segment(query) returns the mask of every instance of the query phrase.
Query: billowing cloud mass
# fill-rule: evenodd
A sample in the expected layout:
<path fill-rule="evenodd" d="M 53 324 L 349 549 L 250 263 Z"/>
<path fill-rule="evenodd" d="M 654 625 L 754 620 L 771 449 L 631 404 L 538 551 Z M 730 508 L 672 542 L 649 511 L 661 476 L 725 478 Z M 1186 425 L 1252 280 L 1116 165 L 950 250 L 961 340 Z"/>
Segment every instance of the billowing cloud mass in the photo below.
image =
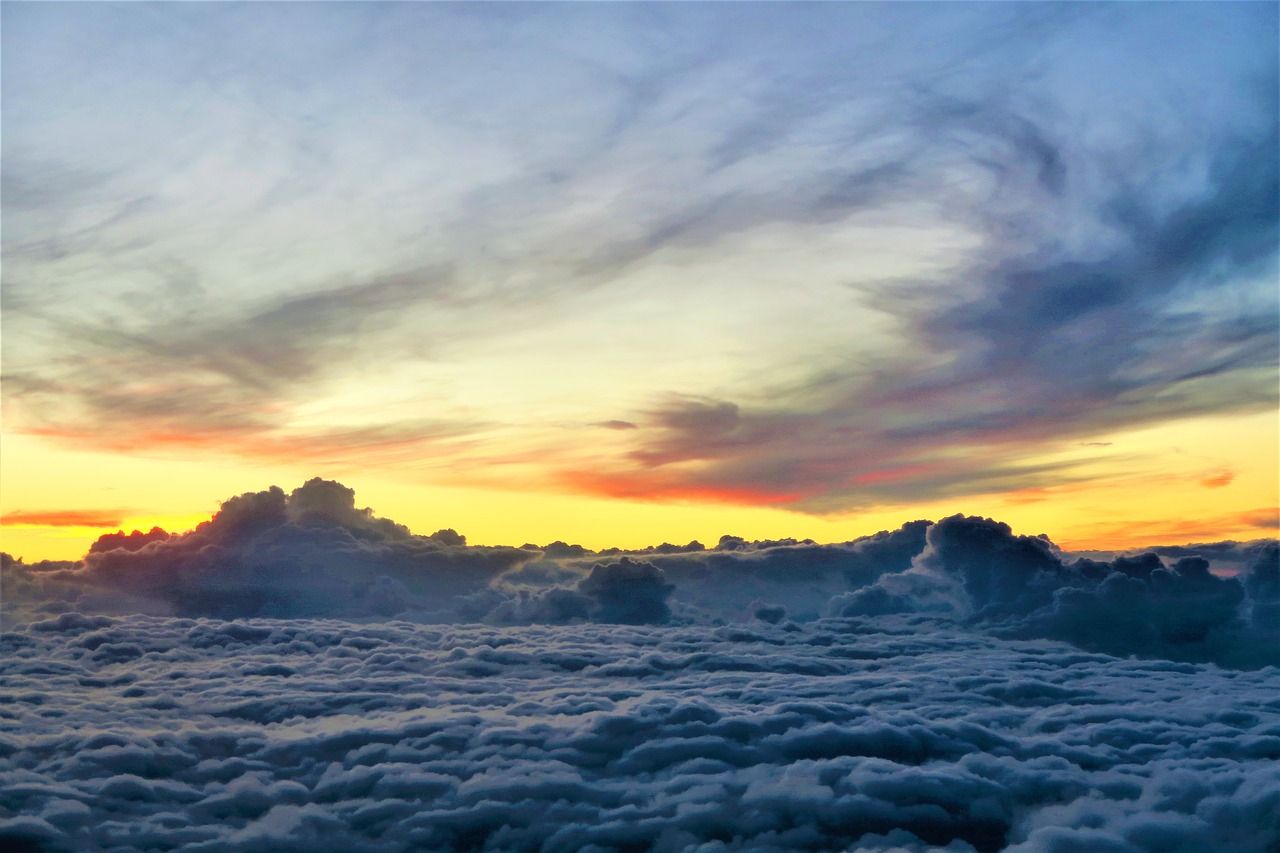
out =
<path fill-rule="evenodd" d="M 0 853 L 400 853 L 406 851 L 581 853 L 1280 853 L 1280 541 L 1248 538 L 1277 531 L 1275 483 L 1258 475 L 1274 451 L 1280 340 L 1280 7 L 1275 3 L 590 3 L 2 3 L 3 395 L 6 521 L 49 548 L 85 529 L 106 532 L 77 560 L 31 562 L 0 554 Z M 123 530 L 125 519 L 183 517 L 187 499 L 236 464 L 299 483 L 314 469 L 396 482 L 396 495 L 547 496 L 544 517 L 619 518 L 627 500 L 668 501 L 663 515 L 752 504 L 742 527 L 624 550 L 591 539 L 481 546 L 464 513 L 417 532 L 358 503 L 353 489 L 327 478 L 236 495 L 194 530 Z M 1075 508 L 1049 527 L 1090 546 L 1130 545 L 1151 530 L 1130 519 L 1162 515 L 1178 541 L 1139 551 L 1073 553 L 999 520 L 910 507 L 1029 507 L 1053 519 L 1055 495 Z M 902 525 L 844 542 L 768 538 L 750 517 L 847 524 L 903 506 Z M 190 490 L 146 503 L 133 484 L 164 478 Z"/>
<path fill-rule="evenodd" d="M 194 531 L 109 533 L 79 562 L 29 564 L 4 556 L 0 728 L 0 846 L 17 850 L 371 851 L 432 850 L 607 851 L 1076 851 L 1273 853 L 1280 834 L 1280 644 L 1280 546 L 1274 541 L 1178 547 L 1135 555 L 1069 557 L 1042 536 L 1020 536 L 993 519 L 953 516 L 838 544 L 722 537 L 715 546 L 662 544 L 637 552 L 593 552 L 567 542 L 506 548 L 472 546 L 453 528 L 422 536 L 357 505 L 351 488 L 316 478 L 289 493 L 277 487 L 232 498 Z M 1233 574 L 1213 574 L 1208 560 L 1248 562 Z"/>
<path fill-rule="evenodd" d="M 1211 574 L 1208 560 L 1200 556 L 1181 556 L 1169 565 L 1153 552 L 1101 562 L 1089 559 L 1067 562 L 1046 537 L 1014 536 L 1008 526 L 991 520 L 954 516 L 929 527 L 926 546 L 906 572 L 882 575 L 875 583 L 832 600 L 831 613 L 845 617 L 893 613 L 937 613 L 955 617 L 967 624 L 984 626 L 1003 636 L 1058 638 L 1090 650 L 1120 655 L 1137 654 L 1184 660 L 1211 660 L 1226 666 L 1280 665 L 1280 634 L 1274 626 L 1275 579 L 1280 563 L 1280 545 L 1275 541 L 1254 543 L 1247 550 L 1253 558 L 1245 570 L 1232 578 Z M 1171 551 L 1190 552 L 1193 546 Z"/>
<path fill-rule="evenodd" d="M 211 519 L 187 533 L 170 535 L 161 530 L 103 535 L 82 562 L 71 569 L 10 566 L 6 574 L 6 601 L 21 597 L 26 588 L 39 588 L 43 595 L 83 601 L 92 609 L 220 616 L 388 616 L 411 609 L 428 611 L 483 588 L 498 575 L 531 559 L 529 554 L 517 548 L 466 547 L 464 538 L 448 529 L 426 537 L 412 535 L 407 528 L 355 506 L 354 492 L 337 482 L 314 479 L 287 494 L 278 487 L 230 498 Z"/>
<path fill-rule="evenodd" d="M 846 543 L 781 540 L 750 542 L 726 533 L 715 546 L 662 544 L 639 551 L 608 549 L 599 553 L 565 542 L 515 547 L 469 546 L 465 536 L 448 527 L 424 537 L 356 505 L 354 491 L 339 483 L 316 478 L 287 494 L 277 487 L 228 499 L 211 519 L 185 534 L 159 531 L 104 534 L 80 562 L 26 564 L 6 558 L 2 603 L 7 625 L 64 612 L 218 617 L 402 619 L 426 623 L 557 624 L 588 622 L 619 624 L 807 623 L 823 617 L 862 618 L 909 613 L 1003 637 L 1060 639 L 1090 651 L 1254 668 L 1280 662 L 1280 637 L 1276 633 L 1278 547 L 1275 540 L 1181 546 L 1107 558 L 1065 555 L 1044 536 L 1022 536 L 995 520 L 956 516 L 933 523 L 921 520 Z"/>

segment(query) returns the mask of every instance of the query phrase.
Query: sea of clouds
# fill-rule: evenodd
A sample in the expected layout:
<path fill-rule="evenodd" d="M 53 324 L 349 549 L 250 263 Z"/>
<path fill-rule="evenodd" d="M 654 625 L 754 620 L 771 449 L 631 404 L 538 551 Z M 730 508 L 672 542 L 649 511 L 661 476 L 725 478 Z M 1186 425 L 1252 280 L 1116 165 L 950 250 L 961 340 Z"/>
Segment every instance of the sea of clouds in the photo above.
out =
<path fill-rule="evenodd" d="M 288 494 L 277 488 L 231 498 L 212 519 L 187 533 L 108 534 L 79 562 L 3 562 L 0 650 L 0 846 L 7 850 L 542 850 L 1253 851 L 1280 852 L 1280 566 L 1275 540 L 1173 548 L 1139 554 L 1072 557 L 1041 536 L 1019 536 L 994 520 L 956 516 L 834 545 L 739 540 L 593 553 L 574 545 L 476 547 L 452 529 L 421 537 L 356 505 L 351 489 L 315 479 Z"/>

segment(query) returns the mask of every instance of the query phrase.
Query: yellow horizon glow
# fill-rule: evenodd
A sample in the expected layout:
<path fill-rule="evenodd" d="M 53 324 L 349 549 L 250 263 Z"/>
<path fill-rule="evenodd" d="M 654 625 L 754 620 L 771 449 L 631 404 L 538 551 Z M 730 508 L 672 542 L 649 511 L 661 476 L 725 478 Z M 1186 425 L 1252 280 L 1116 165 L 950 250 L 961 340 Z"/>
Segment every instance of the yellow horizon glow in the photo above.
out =
<path fill-rule="evenodd" d="M 423 535 L 451 527 L 478 545 L 572 542 L 594 550 L 610 547 L 636 549 L 665 542 L 683 544 L 696 539 L 711 548 L 724 533 L 751 539 L 809 538 L 819 542 L 846 541 L 919 518 L 936 519 L 958 513 L 996 518 L 1023 534 L 1044 533 L 1066 550 L 1122 550 L 1150 545 L 1275 536 L 1280 493 L 1280 413 L 1263 412 L 1245 415 L 1201 417 L 1094 437 L 1027 462 L 1075 461 L 1084 480 L 1032 490 L 1007 491 L 876 507 L 837 515 L 815 516 L 777 507 L 648 502 L 493 487 L 425 484 L 401 478 L 395 471 L 318 471 L 309 463 L 143 456 L 67 447 L 38 436 L 8 433 L 0 466 L 0 512 L 120 511 L 120 528 L 66 527 L 3 524 L 3 550 L 27 561 L 80 559 L 98 536 L 121 529 L 185 531 L 211 516 L 223 499 L 278 484 L 288 492 L 313 476 L 339 480 L 356 491 L 356 502 Z"/>

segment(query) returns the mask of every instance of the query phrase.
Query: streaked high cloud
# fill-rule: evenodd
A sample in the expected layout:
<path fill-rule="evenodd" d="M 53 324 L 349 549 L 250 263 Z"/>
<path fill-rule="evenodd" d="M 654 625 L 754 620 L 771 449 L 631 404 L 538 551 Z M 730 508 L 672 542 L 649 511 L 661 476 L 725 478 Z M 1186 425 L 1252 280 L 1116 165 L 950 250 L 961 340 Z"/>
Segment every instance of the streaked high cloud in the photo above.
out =
<path fill-rule="evenodd" d="M 852 372 L 833 371 L 753 401 L 751 409 L 727 400 L 678 400 L 651 413 L 649 437 L 632 455 L 640 470 L 617 475 L 644 491 L 653 478 L 689 487 L 769 490 L 819 509 L 840 509 L 863 502 L 906 501 L 1068 478 L 1070 473 L 1023 464 L 1018 455 L 1069 435 L 1099 434 L 1121 427 L 1235 408 L 1247 410 L 1274 406 L 1278 325 L 1272 300 L 1247 301 L 1248 286 L 1277 280 L 1277 147 L 1275 90 L 1259 92 L 1256 127 L 1225 134 L 1197 154 L 1199 180 L 1170 199 L 1169 188 L 1136 177 L 1189 154 L 1176 146 L 1129 161 L 1124 153 L 1074 150 L 1067 127 L 1037 126 L 1030 117 L 990 115 L 987 103 L 931 105 L 920 121 L 925 131 L 948 142 L 947 153 L 976 163 L 987 192 L 983 246 L 944 280 L 877 286 L 873 299 L 904 326 L 912 354 Z M 1065 224 L 1090 234 L 1088 242 L 1062 232 Z"/>

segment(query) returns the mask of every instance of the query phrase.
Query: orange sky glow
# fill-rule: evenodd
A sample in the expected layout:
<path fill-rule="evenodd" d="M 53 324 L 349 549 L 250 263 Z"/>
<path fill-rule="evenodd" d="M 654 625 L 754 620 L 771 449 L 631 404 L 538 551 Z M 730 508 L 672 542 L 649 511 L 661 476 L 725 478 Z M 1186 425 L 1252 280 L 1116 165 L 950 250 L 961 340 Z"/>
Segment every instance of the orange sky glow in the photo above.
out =
<path fill-rule="evenodd" d="M 276 484 L 288 489 L 315 475 L 333 477 L 356 489 L 357 501 L 423 535 L 450 526 L 478 544 L 543 544 L 560 539 L 597 549 L 700 541 L 710 545 L 725 533 L 752 538 L 810 538 L 822 542 L 843 541 L 923 517 L 937 519 L 957 512 L 995 517 L 1022 533 L 1046 533 L 1064 549 L 1090 550 L 1275 536 L 1280 525 L 1280 483 L 1276 436 L 1280 421 L 1273 413 L 1197 419 L 1114 435 L 1094 446 L 1068 448 L 1065 455 L 1100 456 L 1075 482 L 864 508 L 844 513 L 806 513 L 787 508 L 794 495 L 675 488 L 633 477 L 619 480 L 583 472 L 549 473 L 531 486 L 500 488 L 490 476 L 477 485 L 456 474 L 444 484 L 425 482 L 392 466 L 359 470 L 351 464 L 325 464 L 323 456 L 298 455 L 283 443 L 268 454 L 256 443 L 251 457 L 173 454 L 173 443 L 163 442 L 149 452 L 134 447 L 129 454 L 58 442 L 47 435 L 7 434 L 0 464 L 5 550 L 27 560 L 80 558 L 101 533 L 159 526 L 174 533 L 191 528 L 211 515 L 223 499 Z"/>

